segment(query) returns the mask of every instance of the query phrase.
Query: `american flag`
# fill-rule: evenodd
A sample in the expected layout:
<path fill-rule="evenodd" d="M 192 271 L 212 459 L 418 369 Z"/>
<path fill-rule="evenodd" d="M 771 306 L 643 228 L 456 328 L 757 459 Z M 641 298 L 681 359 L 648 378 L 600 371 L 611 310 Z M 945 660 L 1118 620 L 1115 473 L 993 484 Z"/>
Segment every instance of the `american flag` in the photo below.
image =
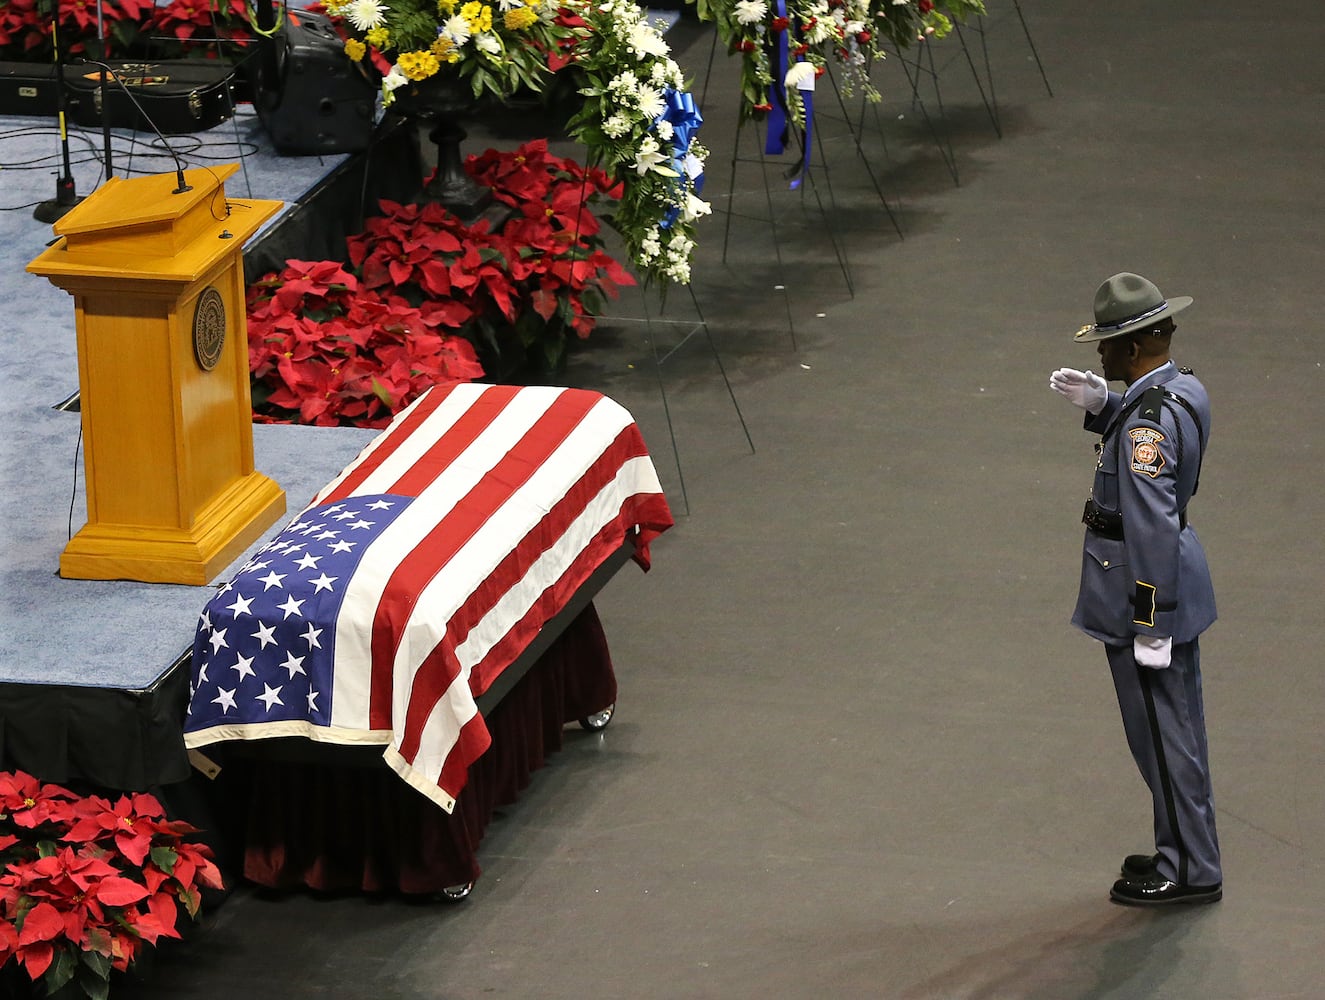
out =
<path fill-rule="evenodd" d="M 334 744 L 385 744 L 384 758 L 408 782 L 450 812 L 472 764 L 491 743 L 475 701 L 607 557 L 632 537 L 640 566 L 648 569 L 649 543 L 673 521 L 638 429 L 627 411 L 599 393 L 565 388 L 493 386 L 469 383 L 431 390 L 409 407 L 210 600 L 200 617 L 193 650 L 191 699 L 184 741 L 192 749 L 223 741 L 297 735 Z"/>

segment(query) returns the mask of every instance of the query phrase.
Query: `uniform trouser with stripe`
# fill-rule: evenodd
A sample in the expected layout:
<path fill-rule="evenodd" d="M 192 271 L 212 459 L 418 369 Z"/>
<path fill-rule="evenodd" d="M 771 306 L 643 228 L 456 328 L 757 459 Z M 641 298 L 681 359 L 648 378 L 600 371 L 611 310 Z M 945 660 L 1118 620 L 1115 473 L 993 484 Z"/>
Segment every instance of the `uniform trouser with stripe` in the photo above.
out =
<path fill-rule="evenodd" d="M 1174 882 L 1191 885 L 1208 885 L 1222 882 L 1202 697 L 1198 641 L 1173 645 L 1171 667 L 1157 670 L 1136 665 L 1132 645 L 1106 647 L 1129 747 L 1153 797 L 1155 838 L 1160 875 Z"/>

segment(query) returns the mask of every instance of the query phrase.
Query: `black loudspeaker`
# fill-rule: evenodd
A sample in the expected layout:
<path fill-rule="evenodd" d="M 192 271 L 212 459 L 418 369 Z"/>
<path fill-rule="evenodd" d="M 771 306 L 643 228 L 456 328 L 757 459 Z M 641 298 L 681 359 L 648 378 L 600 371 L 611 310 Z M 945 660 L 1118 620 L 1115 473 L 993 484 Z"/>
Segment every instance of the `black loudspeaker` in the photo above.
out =
<path fill-rule="evenodd" d="M 361 151 L 367 147 L 373 128 L 377 87 L 345 53 L 342 42 L 327 16 L 289 8 L 284 23 L 271 42 L 273 50 L 259 55 L 254 103 L 259 116 L 277 151 L 283 154 L 317 154 Z"/>

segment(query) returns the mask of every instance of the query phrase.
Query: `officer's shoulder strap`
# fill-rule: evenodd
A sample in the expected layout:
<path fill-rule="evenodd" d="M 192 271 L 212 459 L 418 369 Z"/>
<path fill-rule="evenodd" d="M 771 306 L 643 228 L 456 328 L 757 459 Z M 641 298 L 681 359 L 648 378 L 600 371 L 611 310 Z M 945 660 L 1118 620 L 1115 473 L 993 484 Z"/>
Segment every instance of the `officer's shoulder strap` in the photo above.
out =
<path fill-rule="evenodd" d="M 1140 419 L 1159 424 L 1162 405 L 1166 391 L 1163 385 L 1155 385 L 1146 389 L 1140 397 L 1138 413 Z"/>
<path fill-rule="evenodd" d="M 1142 393 L 1138 406 L 1138 414 L 1141 419 L 1156 423 L 1160 422 L 1161 408 L 1166 400 L 1182 407 L 1192 419 L 1203 449 L 1204 451 L 1204 430 L 1199 416 L 1193 404 L 1164 385 L 1159 384 L 1150 387 Z"/>

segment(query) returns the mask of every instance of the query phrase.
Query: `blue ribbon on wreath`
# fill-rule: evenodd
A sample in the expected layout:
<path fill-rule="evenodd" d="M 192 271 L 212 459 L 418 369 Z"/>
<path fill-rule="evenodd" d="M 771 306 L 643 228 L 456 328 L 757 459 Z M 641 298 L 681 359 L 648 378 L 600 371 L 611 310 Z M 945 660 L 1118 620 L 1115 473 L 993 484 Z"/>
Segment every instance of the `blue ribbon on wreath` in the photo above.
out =
<path fill-rule="evenodd" d="M 663 93 L 665 109 L 654 122 L 666 120 L 672 125 L 672 142 L 671 168 L 677 172 L 676 188 L 681 199 L 685 196 L 687 179 L 686 162 L 691 143 L 704 121 L 692 94 L 669 87 Z M 679 204 L 673 204 L 659 223 L 660 229 L 669 229 L 680 215 L 681 208 Z M 690 184 L 697 194 L 702 190 L 705 175 L 701 172 Z"/>
<path fill-rule="evenodd" d="M 791 119 L 785 79 L 791 63 L 790 38 L 793 30 L 790 24 L 785 30 L 770 33 L 776 37 L 771 57 L 773 64 L 772 108 L 768 120 L 765 150 L 767 154 L 780 154 L 784 152 L 789 138 Z M 792 169 L 793 177 L 789 185 L 792 190 L 799 188 L 809 168 L 813 119 L 813 89 L 800 89 L 800 95 L 804 111 L 804 142 L 801 159 Z M 777 17 L 786 19 L 786 0 L 775 0 Z M 795 26 L 796 37 L 801 37 L 798 19 Z M 796 57 L 796 62 L 804 61 L 803 57 Z"/>
<path fill-rule="evenodd" d="M 769 37 L 774 43 L 770 55 L 772 63 L 772 107 L 768 117 L 765 152 L 769 154 L 781 154 L 785 149 L 789 134 L 789 121 L 785 90 L 785 78 L 788 66 L 789 47 L 788 42 L 789 29 L 778 32 L 770 32 Z M 775 0 L 776 17 L 786 18 L 786 0 Z"/>

